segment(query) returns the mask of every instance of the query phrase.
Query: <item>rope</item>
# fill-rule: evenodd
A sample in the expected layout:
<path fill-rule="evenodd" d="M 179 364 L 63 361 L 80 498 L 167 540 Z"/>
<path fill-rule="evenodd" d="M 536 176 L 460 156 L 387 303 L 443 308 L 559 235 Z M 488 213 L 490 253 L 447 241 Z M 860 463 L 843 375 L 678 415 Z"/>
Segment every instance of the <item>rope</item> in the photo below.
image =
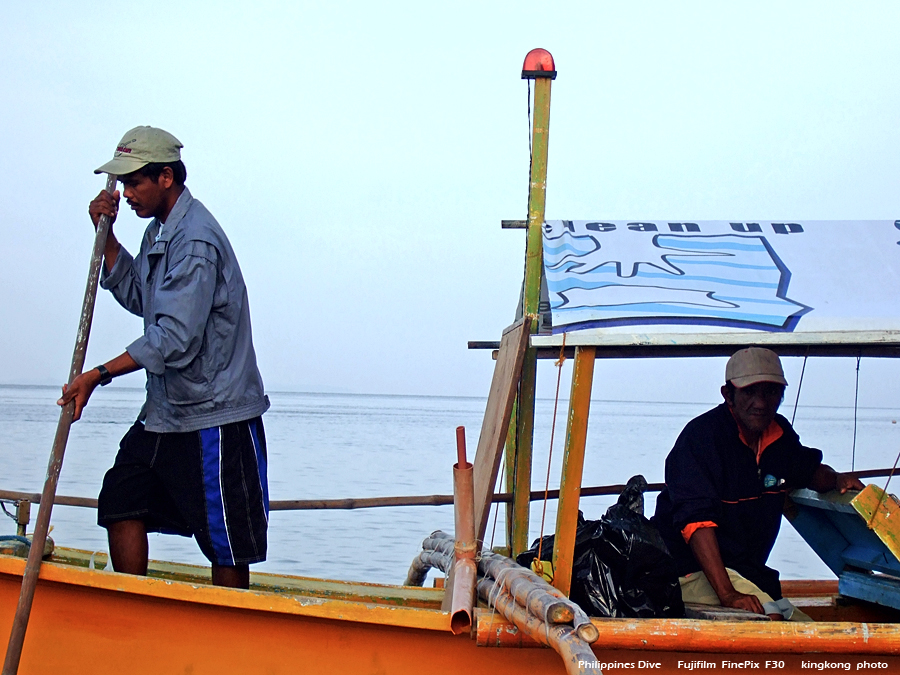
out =
<path fill-rule="evenodd" d="M 496 531 L 497 523 L 497 519 L 499 511 L 500 502 L 496 502 L 494 506 L 494 516 L 491 537 L 489 549 L 493 550 L 494 539 Z M 505 462 L 501 464 L 500 484 L 502 484 L 504 479 L 505 469 Z"/>
<path fill-rule="evenodd" d="M 794 408 L 791 420 L 791 424 L 793 427 L 798 407 L 799 399 L 806 367 L 807 362 L 809 354 L 809 347 L 807 347 L 807 353 L 804 357 L 803 363 L 797 389 L 797 392 L 795 400 Z"/>
<path fill-rule="evenodd" d="M 509 483 L 506 487 L 510 493 L 516 493 L 516 480 L 518 476 L 518 471 L 520 444 L 519 427 L 521 392 L 522 383 L 520 379 L 517 385 L 516 396 L 514 402 L 514 409 L 515 413 L 511 422 L 514 427 L 514 434 L 515 452 L 513 453 L 512 472 L 512 477 L 507 477 Z M 512 538 L 514 517 L 507 516 L 507 542 L 512 553 Z M 511 501 L 507 507 L 507 515 L 510 509 L 514 510 L 515 501 Z M 502 471 L 502 475 L 506 473 L 506 462 L 503 462 Z M 523 310 L 524 308 L 524 293 L 523 295 Z"/>
<path fill-rule="evenodd" d="M 558 369 L 558 373 L 554 403 L 554 407 L 551 430 L 550 444 L 548 458 L 542 514 L 537 560 L 540 566 L 541 560 L 546 512 L 548 500 L 550 474 L 557 417 L 562 368 L 565 358 L 565 353 L 566 333 L 563 333 L 562 344 L 560 348 L 560 357 L 555 363 Z"/>
<path fill-rule="evenodd" d="M 496 601 L 502 589 L 502 582 L 500 578 L 505 570 L 501 570 L 501 573 L 495 578 L 495 582 L 488 594 L 488 603 L 491 608 L 491 613 L 488 630 L 491 631 L 494 622 L 494 618 L 497 610 Z M 484 578 L 488 578 L 486 574 Z"/>
<path fill-rule="evenodd" d="M 16 516 L 8 511 L 7 512 L 6 506 L 7 500 L 0 500 L 0 509 L 2 509 L 3 513 L 13 520 L 18 524 L 18 520 Z M 10 504 L 17 507 L 18 505 L 18 501 L 9 501 Z"/>
<path fill-rule="evenodd" d="M 853 437 L 852 449 L 851 468 L 852 472 L 855 468 L 855 455 L 857 435 L 858 411 L 859 378 L 861 356 L 862 355 L 857 355 L 856 372 L 856 383 L 854 405 L 854 414 Z"/>
<path fill-rule="evenodd" d="M 892 468 L 885 485 L 882 496 L 873 512 L 868 524 L 868 528 L 872 529 L 874 520 L 877 513 L 886 499 L 888 492 L 887 492 L 890 481 L 900 460 L 900 452 L 897 457 Z"/>

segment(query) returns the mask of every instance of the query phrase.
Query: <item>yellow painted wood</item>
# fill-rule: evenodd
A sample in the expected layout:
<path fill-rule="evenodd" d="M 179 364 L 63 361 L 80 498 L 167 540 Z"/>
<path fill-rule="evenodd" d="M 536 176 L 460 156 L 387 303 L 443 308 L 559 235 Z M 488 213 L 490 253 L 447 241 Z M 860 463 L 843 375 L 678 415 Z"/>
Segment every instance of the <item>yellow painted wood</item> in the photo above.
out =
<path fill-rule="evenodd" d="M 450 614 L 439 610 L 324 598 L 295 594 L 251 590 L 246 591 L 193 583 L 92 570 L 46 561 L 41 568 L 39 580 L 69 585 L 73 590 L 80 588 L 122 592 L 146 597 L 149 603 L 153 598 L 180 601 L 226 608 L 259 610 L 284 614 L 432 630 L 449 630 Z M 21 577 L 26 562 L 19 558 L 0 556 L 0 573 Z"/>
<path fill-rule="evenodd" d="M 440 609 L 443 593 L 440 589 L 324 579 L 291 575 L 251 572 L 250 582 L 251 590 L 287 594 L 302 595 L 332 599 L 340 599 L 358 602 Z M 204 586 L 211 586 L 210 571 L 208 566 L 162 561 L 150 561 L 148 576 L 159 579 L 184 582 Z M 107 563 L 107 555 L 101 552 L 95 553 L 71 548 L 58 548 L 51 561 L 60 564 L 83 568 L 88 568 L 92 556 L 97 570 L 103 570 Z"/>
<path fill-rule="evenodd" d="M 553 585 L 566 595 L 570 592 L 576 531 L 589 414 L 596 349 L 592 347 L 577 347 L 575 354 L 566 437 L 553 557 L 554 578 Z"/>
<path fill-rule="evenodd" d="M 851 504 L 895 557 L 900 561 L 900 504 L 893 495 L 885 495 L 883 490 L 874 484 L 870 484 L 851 500 Z"/>

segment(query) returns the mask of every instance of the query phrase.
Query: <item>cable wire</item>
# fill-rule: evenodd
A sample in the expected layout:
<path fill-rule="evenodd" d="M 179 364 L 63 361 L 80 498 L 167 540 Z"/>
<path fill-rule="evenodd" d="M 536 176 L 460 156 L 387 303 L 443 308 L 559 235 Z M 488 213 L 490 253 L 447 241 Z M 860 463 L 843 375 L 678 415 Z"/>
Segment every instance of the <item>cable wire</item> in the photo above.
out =
<path fill-rule="evenodd" d="M 858 417 L 859 378 L 861 355 L 857 355 L 856 372 L 856 382 L 854 404 L 854 413 L 853 436 L 852 448 L 851 467 L 851 471 L 855 470 L 855 456 L 857 435 Z"/>

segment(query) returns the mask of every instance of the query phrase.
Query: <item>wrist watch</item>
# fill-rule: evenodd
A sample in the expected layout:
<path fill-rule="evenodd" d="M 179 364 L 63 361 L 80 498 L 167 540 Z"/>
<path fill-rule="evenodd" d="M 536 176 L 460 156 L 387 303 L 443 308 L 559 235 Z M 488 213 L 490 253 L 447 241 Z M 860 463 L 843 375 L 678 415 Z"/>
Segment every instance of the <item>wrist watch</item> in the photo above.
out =
<path fill-rule="evenodd" d="M 100 365 L 95 368 L 100 374 L 100 385 L 105 386 L 112 382 L 113 377 L 106 368 L 105 366 Z"/>

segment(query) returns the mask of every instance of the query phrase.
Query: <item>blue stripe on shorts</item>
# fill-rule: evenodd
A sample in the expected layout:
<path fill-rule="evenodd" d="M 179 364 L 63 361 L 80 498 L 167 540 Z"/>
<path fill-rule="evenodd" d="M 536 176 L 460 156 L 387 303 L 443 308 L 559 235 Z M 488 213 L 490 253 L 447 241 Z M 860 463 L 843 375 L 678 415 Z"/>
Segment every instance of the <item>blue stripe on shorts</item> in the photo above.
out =
<path fill-rule="evenodd" d="M 220 427 L 199 430 L 202 449 L 202 466 L 204 490 L 210 539 L 215 555 L 217 563 L 223 565 L 234 565 L 234 558 L 228 533 L 225 506 L 222 494 L 221 475 L 221 436 Z"/>
<path fill-rule="evenodd" d="M 258 437 L 257 426 L 256 420 L 252 420 L 249 424 L 250 431 L 257 461 L 258 472 L 266 520 L 268 523 L 269 505 L 269 496 L 267 478 L 267 463 L 265 455 L 262 450 Z"/>

